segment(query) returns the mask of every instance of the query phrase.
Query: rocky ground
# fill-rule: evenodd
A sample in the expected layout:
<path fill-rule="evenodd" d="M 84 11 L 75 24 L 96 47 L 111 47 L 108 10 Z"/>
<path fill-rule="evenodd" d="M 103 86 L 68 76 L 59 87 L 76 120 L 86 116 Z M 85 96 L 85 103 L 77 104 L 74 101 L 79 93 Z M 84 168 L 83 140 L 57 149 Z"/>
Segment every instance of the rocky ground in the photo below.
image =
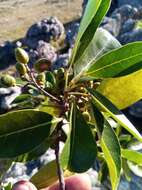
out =
<path fill-rule="evenodd" d="M 27 29 L 31 24 L 49 16 L 56 16 L 63 22 L 67 22 L 77 18 L 81 15 L 81 5 L 82 1 L 80 0 L 74 1 L 76 0 L 24 0 L 1 0 L 0 3 L 0 29 L 1 27 L 0 34 L 0 44 L 5 41 L 10 40 L 14 40 L 20 38 L 24 36 Z"/>
<path fill-rule="evenodd" d="M 30 55 L 31 61 L 31 67 L 34 60 L 47 54 L 54 64 L 55 68 L 67 65 L 74 38 L 79 26 L 79 20 L 74 21 L 64 28 L 63 23 L 78 19 L 80 17 L 82 10 L 81 8 L 82 0 L 70 1 L 52 0 L 52 5 L 50 0 L 30 0 L 32 1 L 24 0 L 9 0 L 0 2 L 0 13 L 3 19 L 0 19 L 1 27 L 0 37 L 1 43 L 5 40 L 15 40 L 20 37 L 20 41 L 10 42 L 4 43 L 0 48 L 0 69 L 6 68 L 8 66 L 15 63 L 13 52 L 14 48 L 18 46 L 25 45 Z M 130 42 L 142 40 L 142 0 L 113 0 L 111 8 L 108 14 L 104 19 L 101 26 L 111 33 L 123 44 Z M 14 182 L 19 178 L 28 178 L 36 172 L 39 167 L 53 158 L 53 153 L 51 149 L 37 161 L 31 162 L 25 165 L 19 164 L 14 164 L 7 174 L 3 178 L 5 182 L 10 181 Z M 142 119 L 142 105 L 141 101 L 124 111 L 132 120 L 136 124 L 138 128 L 140 128 Z M 141 178 L 134 176 L 133 177 L 131 182 L 127 182 L 123 178 L 118 190 L 141 190 L 142 182 Z M 108 184 L 102 187 L 96 179 L 97 177 L 97 172 L 93 170 L 87 171 L 92 179 L 92 183 L 95 190 L 101 189 L 105 190 L 109 189 Z M 57 44 L 51 44 L 52 39 L 57 38 Z M 59 47 L 63 39 L 64 43 L 61 52 Z M 59 19 L 53 18 L 46 19 L 47 17 L 56 15 Z M 87 1 L 84 0 L 84 8 Z"/>

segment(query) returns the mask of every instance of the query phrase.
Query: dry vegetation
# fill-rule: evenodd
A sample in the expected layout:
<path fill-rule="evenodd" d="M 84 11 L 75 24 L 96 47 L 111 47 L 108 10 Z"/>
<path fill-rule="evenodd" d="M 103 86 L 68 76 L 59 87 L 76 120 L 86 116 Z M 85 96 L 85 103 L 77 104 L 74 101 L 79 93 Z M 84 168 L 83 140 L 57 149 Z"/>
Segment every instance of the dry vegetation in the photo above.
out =
<path fill-rule="evenodd" d="M 81 6 L 82 0 L 0 0 L 0 43 L 7 40 L 14 40 L 18 38 L 20 38 L 25 35 L 25 33 L 28 27 L 35 22 L 40 20 L 49 16 L 56 16 L 63 22 L 67 22 L 71 20 L 79 17 L 81 13 Z"/>

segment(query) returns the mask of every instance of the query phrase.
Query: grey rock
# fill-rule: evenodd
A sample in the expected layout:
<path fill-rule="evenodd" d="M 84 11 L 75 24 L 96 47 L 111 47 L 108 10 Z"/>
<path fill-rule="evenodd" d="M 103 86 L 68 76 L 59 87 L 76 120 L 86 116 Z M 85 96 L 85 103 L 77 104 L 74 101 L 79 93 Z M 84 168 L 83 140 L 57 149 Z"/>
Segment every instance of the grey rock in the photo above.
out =
<path fill-rule="evenodd" d="M 38 41 L 42 41 L 41 40 L 48 43 L 52 41 L 57 41 L 64 37 L 65 30 L 63 24 L 55 17 L 49 17 L 49 18 L 41 20 L 41 21 L 32 25 L 27 32 L 26 36 L 25 37 L 24 42 L 28 47 L 32 49 L 36 49 L 38 44 Z"/>
<path fill-rule="evenodd" d="M 69 24 L 68 29 L 66 33 L 66 42 L 70 47 L 71 49 L 73 47 L 75 40 L 76 37 L 78 32 L 80 23 L 78 21 L 76 22 L 77 21 L 70 23 L 70 26 Z"/>
<path fill-rule="evenodd" d="M 102 27 L 103 28 L 110 32 L 114 37 L 115 35 L 115 37 L 119 35 L 121 27 L 121 15 L 119 14 L 114 15 L 111 19 L 111 17 L 105 17 L 101 25 Z"/>
<path fill-rule="evenodd" d="M 52 69 L 55 70 L 60 68 L 61 67 L 67 68 L 68 67 L 69 55 L 67 52 L 66 54 L 64 54 L 58 55 L 57 61 L 53 64 Z"/>
<path fill-rule="evenodd" d="M 118 0 L 118 5 L 119 7 L 125 4 L 128 4 L 135 7 L 140 7 L 138 6 L 142 5 L 142 1 L 140 0 Z"/>
<path fill-rule="evenodd" d="M 135 28 L 136 22 L 136 20 L 129 18 L 131 19 L 129 19 L 125 22 L 124 23 L 122 26 L 121 30 L 121 34 L 123 34 L 131 31 Z"/>
<path fill-rule="evenodd" d="M 124 177 L 121 178 L 121 182 L 119 186 L 118 190 L 141 190 L 142 188 L 141 189 L 142 185 L 142 179 L 141 178 L 136 176 L 132 174 L 132 178 L 131 181 L 127 181 Z"/>
<path fill-rule="evenodd" d="M 112 13 L 111 17 L 113 17 L 117 14 L 120 14 L 121 15 L 122 23 L 130 18 L 136 17 L 134 16 L 137 14 L 138 10 L 137 8 L 133 7 L 132 6 L 128 4 L 129 5 L 124 5 L 117 9 Z"/>
<path fill-rule="evenodd" d="M 135 30 L 125 33 L 120 36 L 119 36 L 118 40 L 123 44 L 125 44 L 136 41 L 142 41 L 142 29 L 135 29 Z"/>
<path fill-rule="evenodd" d="M 142 101 L 139 101 L 133 105 L 129 108 L 129 114 L 137 118 L 142 118 Z"/>
<path fill-rule="evenodd" d="M 82 16 L 84 14 L 88 1 L 89 0 L 83 0 L 82 7 Z"/>
<path fill-rule="evenodd" d="M 15 48 L 18 47 L 17 44 L 16 44 L 12 42 L 8 41 L 6 42 L 0 46 L 0 70 L 1 70 L 5 69 L 11 65 L 14 65 L 16 62 L 14 52 Z"/>
<path fill-rule="evenodd" d="M 14 163 L 14 161 L 11 167 L 10 167 L 8 171 L 7 171 L 3 177 L 3 183 L 6 184 L 10 182 L 13 184 L 17 182 L 18 180 L 23 179 L 29 179 L 29 176 L 27 175 L 26 174 L 27 167 L 22 163 Z"/>
<path fill-rule="evenodd" d="M 135 13 L 134 18 L 139 20 L 142 19 L 142 6 L 139 6 L 138 9 L 139 10 Z"/>
<path fill-rule="evenodd" d="M 32 67 L 35 62 L 39 59 L 41 58 L 45 58 L 49 60 L 50 62 L 51 60 L 52 65 L 57 59 L 57 54 L 55 49 L 50 43 L 46 43 L 46 42 L 40 40 L 40 41 L 37 42 L 37 46 L 35 50 L 31 49 L 27 50 L 29 51 L 28 54 L 29 52 L 30 62 L 30 66 Z"/>
<path fill-rule="evenodd" d="M 16 105 L 12 104 L 13 100 L 18 96 L 21 94 L 21 88 L 16 86 L 17 87 L 4 88 L 0 88 L 0 113 L 2 113 L 10 109 Z"/>

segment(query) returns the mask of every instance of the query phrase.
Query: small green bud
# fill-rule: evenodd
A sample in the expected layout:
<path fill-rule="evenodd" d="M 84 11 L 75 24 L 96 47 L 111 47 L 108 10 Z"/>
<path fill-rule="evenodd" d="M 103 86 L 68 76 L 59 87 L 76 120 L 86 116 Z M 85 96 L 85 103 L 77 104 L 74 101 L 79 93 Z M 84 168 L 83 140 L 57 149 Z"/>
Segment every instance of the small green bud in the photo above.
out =
<path fill-rule="evenodd" d="M 51 67 L 51 61 L 48 60 L 44 58 L 40 59 L 34 64 L 34 66 L 35 70 L 40 73 L 41 72 L 43 72 L 49 70 Z"/>
<path fill-rule="evenodd" d="M 87 122 L 91 121 L 91 119 L 90 115 L 88 111 L 83 112 L 82 114 L 84 118 Z"/>
<path fill-rule="evenodd" d="M 46 80 L 45 75 L 45 73 L 41 73 L 37 75 L 36 80 L 39 85 L 44 85 Z"/>
<path fill-rule="evenodd" d="M 16 81 L 15 78 L 7 74 L 6 75 L 2 75 L 0 78 L 0 83 L 2 87 L 11 87 L 16 85 Z"/>
<path fill-rule="evenodd" d="M 20 63 L 17 63 L 16 66 L 16 68 L 20 75 L 25 75 L 27 72 L 27 70 L 24 64 Z"/>
<path fill-rule="evenodd" d="M 20 48 L 16 48 L 15 50 L 15 54 L 17 62 L 21 63 L 26 64 L 29 62 L 29 57 L 27 53 L 24 49 Z"/>

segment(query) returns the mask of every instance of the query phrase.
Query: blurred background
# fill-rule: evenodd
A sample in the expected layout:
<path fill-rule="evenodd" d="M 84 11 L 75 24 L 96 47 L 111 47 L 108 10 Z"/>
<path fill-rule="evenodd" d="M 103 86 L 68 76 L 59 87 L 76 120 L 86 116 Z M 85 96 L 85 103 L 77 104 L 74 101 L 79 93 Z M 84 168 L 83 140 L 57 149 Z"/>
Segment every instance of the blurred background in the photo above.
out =
<path fill-rule="evenodd" d="M 58 19 L 65 23 L 80 17 L 81 15 L 81 8 L 82 0 L 29 0 L 0 0 L 0 43 L 1 43 L 7 40 L 14 40 L 18 38 L 20 38 L 25 35 L 25 33 L 28 27 L 33 24 L 33 23 L 38 21 L 49 16 L 54 16 L 58 17 Z"/>

